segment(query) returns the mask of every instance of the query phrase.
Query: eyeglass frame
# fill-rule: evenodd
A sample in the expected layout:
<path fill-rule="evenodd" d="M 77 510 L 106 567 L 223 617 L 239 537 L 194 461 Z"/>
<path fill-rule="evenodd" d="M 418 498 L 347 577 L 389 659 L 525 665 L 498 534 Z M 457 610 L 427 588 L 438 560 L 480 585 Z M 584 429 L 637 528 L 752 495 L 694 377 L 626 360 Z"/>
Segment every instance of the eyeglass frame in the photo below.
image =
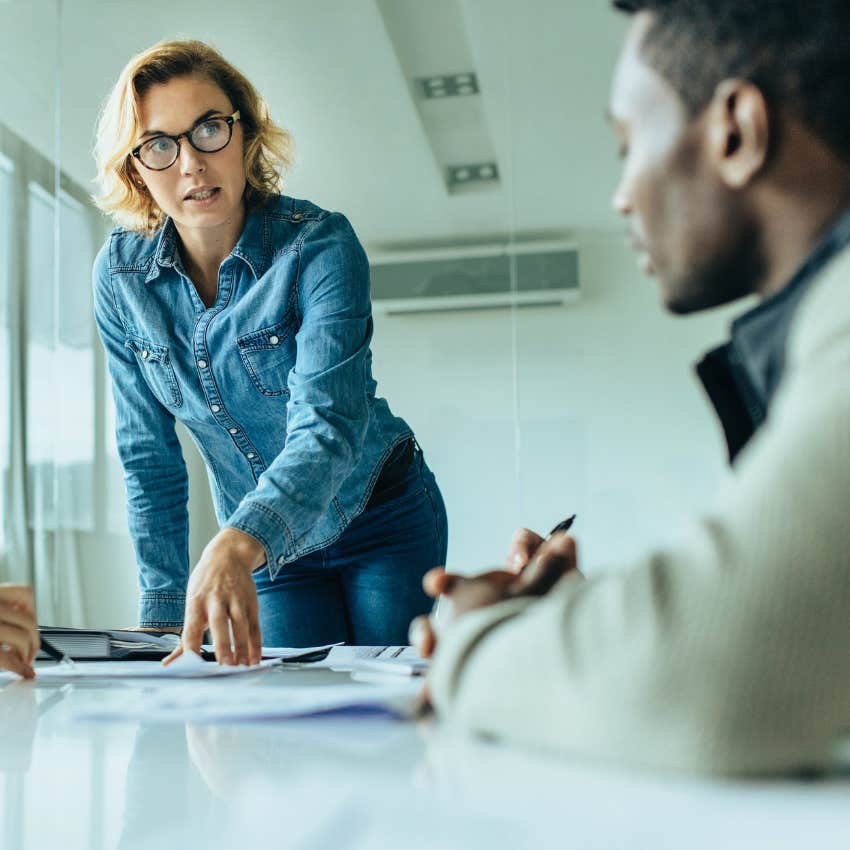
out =
<path fill-rule="evenodd" d="M 209 116 L 197 122 L 188 130 L 177 135 L 159 133 L 145 140 L 131 150 L 130 154 L 138 160 L 146 169 L 159 172 L 164 171 L 173 166 L 179 157 L 181 148 L 181 138 L 185 137 L 191 146 L 200 153 L 216 153 L 226 148 L 231 143 L 235 121 L 241 120 L 240 110 L 238 109 L 229 116 Z M 229 130 L 228 140 L 221 147 L 211 151 L 201 149 L 191 140 L 191 134 L 199 127 L 212 120 L 224 120 Z M 161 168 L 154 168 L 148 165 L 141 159 L 140 152 L 142 147 L 159 138 L 166 138 L 175 142 L 177 149 L 174 159 L 168 165 Z"/>

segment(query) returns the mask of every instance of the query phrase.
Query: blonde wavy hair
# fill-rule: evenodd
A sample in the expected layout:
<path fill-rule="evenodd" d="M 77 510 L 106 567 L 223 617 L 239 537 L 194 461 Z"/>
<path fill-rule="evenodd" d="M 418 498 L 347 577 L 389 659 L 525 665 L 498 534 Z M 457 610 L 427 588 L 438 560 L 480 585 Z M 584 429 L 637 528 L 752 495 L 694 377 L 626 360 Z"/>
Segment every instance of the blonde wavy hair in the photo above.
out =
<path fill-rule="evenodd" d="M 285 171 L 291 166 L 294 146 L 292 136 L 272 121 L 266 102 L 247 78 L 212 47 L 198 40 L 173 40 L 159 42 L 131 59 L 121 73 L 106 101 L 98 119 L 94 152 L 97 168 L 96 182 L 100 191 L 92 196 L 94 203 L 120 225 L 151 235 L 162 226 L 166 217 L 145 187 L 135 183 L 131 154 L 140 130 L 140 100 L 150 88 L 175 78 L 196 75 L 205 77 L 222 89 L 240 115 L 244 136 L 244 164 L 247 183 L 244 198 L 247 210 L 260 206 L 281 189 Z"/>

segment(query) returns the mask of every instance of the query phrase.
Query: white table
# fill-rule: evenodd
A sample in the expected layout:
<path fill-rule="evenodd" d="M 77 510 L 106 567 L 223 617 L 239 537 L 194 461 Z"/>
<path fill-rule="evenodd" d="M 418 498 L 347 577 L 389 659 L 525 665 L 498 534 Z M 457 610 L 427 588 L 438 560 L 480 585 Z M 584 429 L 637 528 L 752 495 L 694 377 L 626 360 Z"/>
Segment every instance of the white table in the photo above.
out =
<path fill-rule="evenodd" d="M 718 782 L 630 773 L 534 754 L 458 736 L 432 722 L 405 723 L 380 717 L 329 717 L 254 724 L 211 726 L 76 723 L 73 714 L 102 698 L 107 689 L 123 688 L 136 693 L 151 684 L 137 682 L 15 683 L 0 690 L 0 846 L 5 850 L 109 850 L 150 847 L 159 850 L 294 848 L 301 850 L 416 850 L 428 848 L 515 850 L 550 848 L 708 848 L 850 849 L 850 777 L 814 781 Z M 329 671 L 284 669 L 266 672 L 256 686 L 284 689 L 347 682 L 347 675 Z"/>

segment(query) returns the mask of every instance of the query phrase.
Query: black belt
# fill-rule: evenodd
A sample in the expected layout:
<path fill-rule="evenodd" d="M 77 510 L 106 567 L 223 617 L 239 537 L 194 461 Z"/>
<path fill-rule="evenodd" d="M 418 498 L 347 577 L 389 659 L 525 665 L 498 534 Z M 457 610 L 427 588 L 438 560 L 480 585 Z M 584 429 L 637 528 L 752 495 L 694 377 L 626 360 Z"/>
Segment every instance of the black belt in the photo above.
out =
<path fill-rule="evenodd" d="M 385 503 L 399 496 L 404 492 L 405 484 L 404 480 L 415 456 L 415 440 L 411 438 L 396 447 L 385 462 L 366 506 L 367 510 L 378 505 Z"/>

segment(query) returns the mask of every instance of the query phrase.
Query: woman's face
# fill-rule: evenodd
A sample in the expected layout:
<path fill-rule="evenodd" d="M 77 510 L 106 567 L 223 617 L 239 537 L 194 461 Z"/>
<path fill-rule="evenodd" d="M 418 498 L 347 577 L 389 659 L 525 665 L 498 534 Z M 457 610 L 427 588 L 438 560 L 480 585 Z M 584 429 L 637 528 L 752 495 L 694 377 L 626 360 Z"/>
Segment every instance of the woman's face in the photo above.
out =
<path fill-rule="evenodd" d="M 243 216 L 243 193 L 246 181 L 243 157 L 243 133 L 241 124 L 238 120 L 233 126 L 232 138 L 226 147 L 213 153 L 204 153 L 194 149 L 185 136 L 181 138 L 178 158 L 168 169 L 157 171 L 146 168 L 136 157 L 132 157 L 137 179 L 143 182 L 161 210 L 172 218 L 179 227 L 201 229 L 226 227 Z M 186 132 L 209 117 L 229 117 L 236 109 L 217 84 L 202 76 L 178 77 L 150 88 L 140 101 L 140 133 L 135 141 L 137 145 L 161 133 L 175 136 Z"/>

